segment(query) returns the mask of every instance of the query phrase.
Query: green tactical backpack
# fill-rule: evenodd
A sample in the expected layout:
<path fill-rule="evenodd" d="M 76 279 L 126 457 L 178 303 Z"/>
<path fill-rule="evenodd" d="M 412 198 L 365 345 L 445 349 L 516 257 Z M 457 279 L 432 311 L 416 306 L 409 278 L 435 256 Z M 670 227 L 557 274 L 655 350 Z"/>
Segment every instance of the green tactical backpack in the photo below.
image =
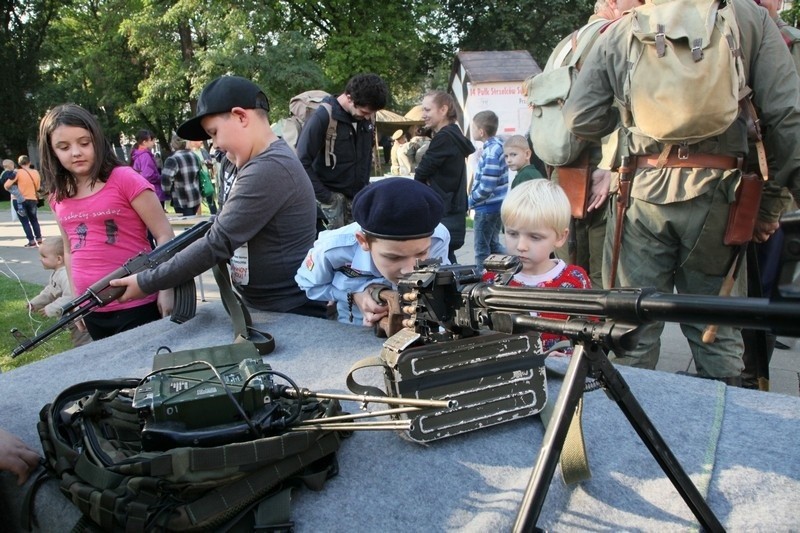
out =
<path fill-rule="evenodd" d="M 85 514 L 77 529 L 112 531 L 190 531 L 205 530 L 250 531 L 262 527 L 290 531 L 289 500 L 291 488 L 301 485 L 320 491 L 326 480 L 337 473 L 335 454 L 340 445 L 340 433 L 313 429 L 288 429 L 299 421 L 336 415 L 342 411 L 337 401 L 329 400 L 271 398 L 260 405 L 272 404 L 271 418 L 279 422 L 259 437 L 243 435 L 240 429 L 216 426 L 217 434 L 231 434 L 236 442 L 204 446 L 181 446 L 161 451 L 146 451 L 142 436 L 147 427 L 135 398 L 141 393 L 142 379 L 116 379 L 81 383 L 66 389 L 41 410 L 38 426 L 48 473 L 59 479 L 62 492 Z M 168 354 L 179 361 L 200 359 L 210 361 L 230 359 L 268 369 L 250 342 Z M 202 382 L 203 393 L 221 381 Z M 241 380 L 220 371 L 229 384 Z M 151 388 L 147 398 L 154 407 L 156 394 Z M 171 431 L 175 423 L 165 424 Z"/>

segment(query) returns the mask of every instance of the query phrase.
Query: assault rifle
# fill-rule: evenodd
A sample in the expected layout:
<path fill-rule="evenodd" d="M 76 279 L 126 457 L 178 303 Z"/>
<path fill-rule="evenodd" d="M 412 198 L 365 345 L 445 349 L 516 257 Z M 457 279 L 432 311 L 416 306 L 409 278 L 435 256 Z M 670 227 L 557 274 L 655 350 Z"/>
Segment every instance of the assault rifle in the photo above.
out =
<path fill-rule="evenodd" d="M 104 306 L 120 297 L 125 291 L 125 287 L 111 287 L 109 281 L 154 268 L 167 261 L 190 244 L 203 236 L 209 229 L 213 222 L 208 220 L 196 224 L 171 240 L 157 247 L 148 253 L 142 252 L 131 258 L 123 265 L 87 288 L 84 294 L 65 305 L 61 319 L 43 332 L 31 339 L 25 339 L 12 351 L 11 358 L 16 357 L 40 344 L 53 335 L 89 313 L 95 308 Z M 171 319 L 174 323 L 182 323 L 192 318 L 196 311 L 196 291 L 194 280 L 190 280 L 174 288 L 175 294 L 175 303 Z M 17 337 L 18 329 L 11 332 Z"/>
<path fill-rule="evenodd" d="M 583 394 L 586 377 L 595 377 L 619 407 L 705 530 L 722 531 L 722 526 L 637 401 L 621 375 L 610 362 L 606 352 L 611 349 L 619 356 L 636 347 L 644 325 L 658 321 L 723 325 L 771 331 L 777 335 L 800 336 L 800 235 L 800 210 L 782 217 L 785 240 L 777 298 L 772 299 L 660 293 L 651 288 L 592 290 L 509 287 L 484 283 L 474 267 L 455 265 L 441 266 L 435 261 L 419 262 L 414 271 L 399 281 L 398 288 L 405 312 L 413 317 L 403 323 L 433 343 L 477 335 L 482 328 L 510 334 L 532 331 L 550 332 L 572 338 L 575 347 L 514 527 L 514 531 L 530 531 L 535 527 L 556 467 L 572 417 Z M 512 256 L 490 256 L 485 263 L 487 270 L 496 272 L 496 277 L 508 279 L 519 266 Z M 532 316 L 530 312 L 566 314 L 571 318 L 563 320 Z"/>

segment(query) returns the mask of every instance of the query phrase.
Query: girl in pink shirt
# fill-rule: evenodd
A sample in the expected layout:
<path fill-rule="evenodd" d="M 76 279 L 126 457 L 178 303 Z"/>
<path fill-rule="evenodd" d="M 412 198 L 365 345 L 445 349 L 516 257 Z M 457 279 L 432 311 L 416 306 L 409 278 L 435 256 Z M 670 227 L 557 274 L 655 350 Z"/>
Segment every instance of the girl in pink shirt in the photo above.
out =
<path fill-rule="evenodd" d="M 172 238 L 174 234 L 151 184 L 139 174 L 118 159 L 95 118 L 80 106 L 66 103 L 53 109 L 41 120 L 39 138 L 42 175 L 51 195 L 50 203 L 65 243 L 65 260 L 74 295 L 81 295 L 91 285 L 139 253 L 151 250 L 147 235 L 148 229 L 160 245 Z M 145 298 L 124 303 L 114 302 L 96 309 L 82 319 L 92 338 L 96 340 L 158 319 L 171 312 L 173 298 L 172 289 Z"/>

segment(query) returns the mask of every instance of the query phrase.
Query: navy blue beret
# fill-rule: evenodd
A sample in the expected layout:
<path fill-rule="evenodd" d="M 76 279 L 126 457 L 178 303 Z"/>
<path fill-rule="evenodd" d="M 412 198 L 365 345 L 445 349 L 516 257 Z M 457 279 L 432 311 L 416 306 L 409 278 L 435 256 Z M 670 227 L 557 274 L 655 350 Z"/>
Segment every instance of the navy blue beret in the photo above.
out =
<path fill-rule="evenodd" d="M 443 203 L 439 195 L 427 185 L 409 178 L 400 177 L 383 179 L 364 188 L 354 197 L 352 208 L 353 217 L 364 232 L 378 238 L 392 240 L 410 240 L 431 236 L 442 218 L 444 209 Z"/>

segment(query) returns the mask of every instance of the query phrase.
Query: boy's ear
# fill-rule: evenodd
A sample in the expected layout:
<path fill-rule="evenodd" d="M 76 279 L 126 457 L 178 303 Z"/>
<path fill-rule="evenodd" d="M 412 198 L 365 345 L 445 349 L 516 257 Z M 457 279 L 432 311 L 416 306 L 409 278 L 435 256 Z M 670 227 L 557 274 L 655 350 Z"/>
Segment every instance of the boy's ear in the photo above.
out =
<path fill-rule="evenodd" d="M 555 247 L 558 248 L 562 247 L 566 242 L 569 234 L 569 229 L 565 228 L 561 234 L 560 234 L 555 243 Z"/>
<path fill-rule="evenodd" d="M 356 239 L 363 251 L 369 251 L 369 242 L 368 242 L 366 237 L 361 231 L 357 231 L 355 234 Z"/>
<path fill-rule="evenodd" d="M 234 107 L 230 112 L 231 116 L 241 123 L 245 123 L 249 121 L 249 117 L 247 112 L 248 111 L 244 109 L 239 107 Z"/>

